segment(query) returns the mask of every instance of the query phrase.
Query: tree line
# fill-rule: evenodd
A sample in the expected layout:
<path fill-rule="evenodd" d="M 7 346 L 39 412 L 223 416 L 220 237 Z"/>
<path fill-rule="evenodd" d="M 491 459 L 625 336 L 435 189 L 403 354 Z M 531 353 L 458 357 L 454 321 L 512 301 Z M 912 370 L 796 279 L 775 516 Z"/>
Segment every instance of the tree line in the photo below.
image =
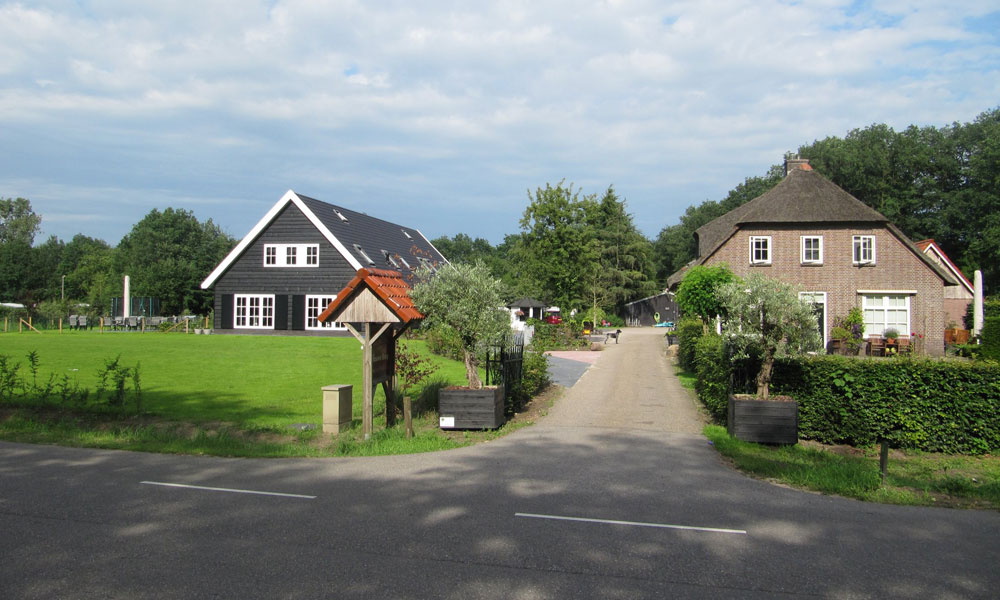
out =
<path fill-rule="evenodd" d="M 111 298 L 121 296 L 124 276 L 130 275 L 133 296 L 159 297 L 161 314 L 208 314 L 212 306 L 212 293 L 200 289 L 200 282 L 235 245 L 235 241 L 210 220 L 201 223 L 192 212 L 181 209 L 152 210 L 141 220 L 114 247 L 102 240 L 77 233 L 68 243 L 54 236 L 35 246 L 34 242 L 43 218 L 34 212 L 28 199 L 0 198 L 0 301 L 24 304 L 31 313 L 63 315 L 72 312 L 97 316 L 110 314 Z"/>
<path fill-rule="evenodd" d="M 783 166 L 774 164 L 764 174 L 748 177 L 719 200 L 708 200 L 688 208 L 676 224 L 664 227 L 655 239 L 647 239 L 636 227 L 625 202 L 611 185 L 603 194 L 585 194 L 564 181 L 529 191 L 518 233 L 508 234 L 499 245 L 461 233 L 432 240 L 443 255 L 453 262 L 483 262 L 504 285 L 511 299 L 528 295 L 566 309 L 598 309 L 620 315 L 625 303 L 662 291 L 668 277 L 697 256 L 695 232 L 701 226 L 769 190 L 783 178 Z M 1000 286 L 1000 108 L 994 108 L 970 122 L 943 126 L 908 127 L 899 132 L 884 124 L 875 124 L 798 147 L 798 152 L 820 173 L 889 219 L 914 241 L 932 237 L 967 276 L 982 269 L 987 292 Z M 35 306 L 44 301 L 69 300 L 89 304 L 96 313 L 106 312 L 112 296 L 120 295 L 122 276 L 130 274 L 135 295 L 159 297 L 163 314 L 207 314 L 211 308 L 211 294 L 199 289 L 200 282 L 237 242 L 209 220 L 201 223 L 190 211 L 170 208 L 150 211 L 115 247 L 80 233 L 67 243 L 54 237 L 34 246 L 41 222 L 26 199 L 0 199 L 0 300 Z"/>

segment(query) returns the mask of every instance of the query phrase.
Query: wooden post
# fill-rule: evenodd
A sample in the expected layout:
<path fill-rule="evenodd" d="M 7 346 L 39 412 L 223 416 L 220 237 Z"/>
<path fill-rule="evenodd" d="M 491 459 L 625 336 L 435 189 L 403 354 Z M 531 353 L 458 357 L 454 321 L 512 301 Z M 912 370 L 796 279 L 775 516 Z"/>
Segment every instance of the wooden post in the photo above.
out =
<path fill-rule="evenodd" d="M 62 318 L 59 318 L 58 325 L 58 330 L 61 335 L 62 332 L 62 326 L 63 322 Z"/>
<path fill-rule="evenodd" d="M 372 373 L 372 353 L 371 330 L 371 323 L 366 322 L 364 325 L 363 358 L 363 432 L 365 440 L 369 439 L 372 433 L 373 427 L 373 396 Z"/>
<path fill-rule="evenodd" d="M 405 436 L 408 440 L 414 436 L 412 421 L 411 400 L 409 396 L 404 396 L 403 401 L 403 412 L 405 428 Z"/>
<path fill-rule="evenodd" d="M 24 320 L 23 318 L 19 318 L 19 324 L 18 322 L 19 329 L 19 333 L 23 333 L 23 326 Z"/>
<path fill-rule="evenodd" d="M 4 320 L 4 332 L 6 333 L 8 330 L 8 317 L 5 317 Z"/>
<path fill-rule="evenodd" d="M 188 334 L 189 332 L 189 319 L 185 318 L 184 320 L 185 330 L 185 334 Z"/>
<path fill-rule="evenodd" d="M 207 316 L 205 316 L 204 329 L 206 329 L 206 331 L 209 327 L 209 317 Z"/>
<path fill-rule="evenodd" d="M 889 449 L 889 443 L 886 438 L 881 439 L 880 459 L 880 463 L 881 485 L 884 486 L 886 481 Z"/>

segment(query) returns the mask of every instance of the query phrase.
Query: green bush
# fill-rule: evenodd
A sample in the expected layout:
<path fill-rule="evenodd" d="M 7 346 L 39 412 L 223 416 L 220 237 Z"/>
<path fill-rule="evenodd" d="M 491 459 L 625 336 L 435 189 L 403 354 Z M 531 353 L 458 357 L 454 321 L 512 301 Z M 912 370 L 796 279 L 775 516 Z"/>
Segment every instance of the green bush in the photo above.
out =
<path fill-rule="evenodd" d="M 550 383 L 547 360 L 543 352 L 531 351 L 526 349 L 523 355 L 522 372 L 522 379 L 512 395 L 510 400 L 513 405 L 506 407 L 509 415 L 524 406 L 526 402 L 546 388 Z"/>
<path fill-rule="evenodd" d="M 979 357 L 985 359 L 1000 361 L 1000 316 L 992 316 L 984 319 L 983 327 L 980 337 L 980 348 Z"/>
<path fill-rule="evenodd" d="M 537 320 L 529 320 L 529 324 L 534 325 L 534 333 L 531 344 L 533 349 L 539 352 L 554 350 L 575 350 L 589 346 L 588 341 L 582 338 L 579 325 L 569 322 L 565 322 L 561 324 L 552 324 Z"/>
<path fill-rule="evenodd" d="M 678 362 L 682 369 L 691 372 L 696 371 L 695 357 L 697 340 L 702 337 L 704 333 L 704 325 L 700 319 L 682 319 L 677 327 L 677 331 L 679 347 L 678 354 Z"/>
<path fill-rule="evenodd" d="M 726 422 L 731 370 L 723 338 L 713 332 L 698 338 L 695 343 L 695 356 L 694 360 L 697 377 L 695 387 L 698 397 L 716 421 L 724 424 Z"/>
<path fill-rule="evenodd" d="M 461 342 L 457 334 L 452 330 L 434 327 L 422 329 L 423 337 L 427 344 L 428 349 L 434 354 L 454 360 L 462 360 L 463 356 Z"/>
<path fill-rule="evenodd" d="M 776 392 L 793 396 L 799 403 L 799 437 L 827 443 L 843 443 L 858 446 L 874 445 L 883 436 L 892 446 L 938 452 L 978 454 L 1000 449 L 1000 366 L 989 364 L 916 358 L 885 360 L 862 360 L 833 356 L 780 359 L 776 365 L 773 383 Z"/>

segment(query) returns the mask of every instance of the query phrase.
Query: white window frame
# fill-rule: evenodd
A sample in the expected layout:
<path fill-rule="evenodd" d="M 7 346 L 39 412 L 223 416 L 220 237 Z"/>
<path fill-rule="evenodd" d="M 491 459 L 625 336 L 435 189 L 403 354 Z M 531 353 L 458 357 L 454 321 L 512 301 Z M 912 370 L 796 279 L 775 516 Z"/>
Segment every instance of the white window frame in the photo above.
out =
<path fill-rule="evenodd" d="M 823 236 L 800 236 L 800 256 L 802 264 L 817 265 L 823 264 Z M 811 241 L 817 242 L 817 247 L 813 249 L 807 249 L 807 243 Z M 817 252 L 817 258 L 811 258 L 808 254 L 810 250 Z"/>
<path fill-rule="evenodd" d="M 311 331 L 346 331 L 347 329 L 343 323 L 335 322 L 320 323 L 317 316 L 324 311 L 328 305 L 336 299 L 336 294 L 313 294 L 305 296 L 306 316 L 305 329 Z"/>
<path fill-rule="evenodd" d="M 235 329 L 274 329 L 275 311 L 275 294 L 234 294 L 234 314 L 233 325 Z"/>
<path fill-rule="evenodd" d="M 749 260 L 751 265 L 768 265 L 772 264 L 772 236 L 750 236 L 749 241 Z M 767 253 L 765 258 L 758 259 L 755 257 L 757 248 L 754 246 L 759 242 L 764 242 L 766 246 L 762 249 Z"/>
<path fill-rule="evenodd" d="M 319 266 L 319 244 L 264 244 L 264 261 L 263 266 L 269 268 L 302 267 L 309 267 L 313 268 Z M 315 261 L 310 264 L 309 259 L 311 255 L 315 257 Z M 300 259 L 305 256 L 305 263 Z M 273 261 L 269 262 L 272 257 Z"/>
<path fill-rule="evenodd" d="M 874 235 L 854 235 L 852 239 L 852 263 L 855 265 L 872 265 L 876 264 L 876 240 Z M 866 242 L 870 243 L 870 256 L 866 256 Z"/>
<path fill-rule="evenodd" d="M 912 294 L 889 291 L 890 292 L 870 291 L 858 292 L 861 296 L 861 308 L 864 316 L 865 332 L 866 336 L 882 336 L 887 328 L 896 328 L 900 336 L 908 337 L 911 331 L 912 315 Z M 889 316 L 891 312 L 897 313 L 905 310 L 905 323 L 896 318 L 890 322 Z M 889 306 L 890 299 L 900 299 L 904 299 L 905 307 Z M 873 319 L 874 313 L 881 313 L 881 319 Z M 877 297 L 880 301 L 880 307 L 873 304 Z"/>

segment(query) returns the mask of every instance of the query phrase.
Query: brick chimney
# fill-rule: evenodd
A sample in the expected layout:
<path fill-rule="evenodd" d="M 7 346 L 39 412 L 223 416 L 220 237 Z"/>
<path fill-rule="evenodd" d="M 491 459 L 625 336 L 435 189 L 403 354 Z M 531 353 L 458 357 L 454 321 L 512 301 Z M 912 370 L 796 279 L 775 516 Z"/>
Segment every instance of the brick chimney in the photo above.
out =
<path fill-rule="evenodd" d="M 785 175 L 787 176 L 791 171 L 800 169 L 803 170 L 812 170 L 808 159 L 799 158 L 798 155 L 785 157 Z"/>

